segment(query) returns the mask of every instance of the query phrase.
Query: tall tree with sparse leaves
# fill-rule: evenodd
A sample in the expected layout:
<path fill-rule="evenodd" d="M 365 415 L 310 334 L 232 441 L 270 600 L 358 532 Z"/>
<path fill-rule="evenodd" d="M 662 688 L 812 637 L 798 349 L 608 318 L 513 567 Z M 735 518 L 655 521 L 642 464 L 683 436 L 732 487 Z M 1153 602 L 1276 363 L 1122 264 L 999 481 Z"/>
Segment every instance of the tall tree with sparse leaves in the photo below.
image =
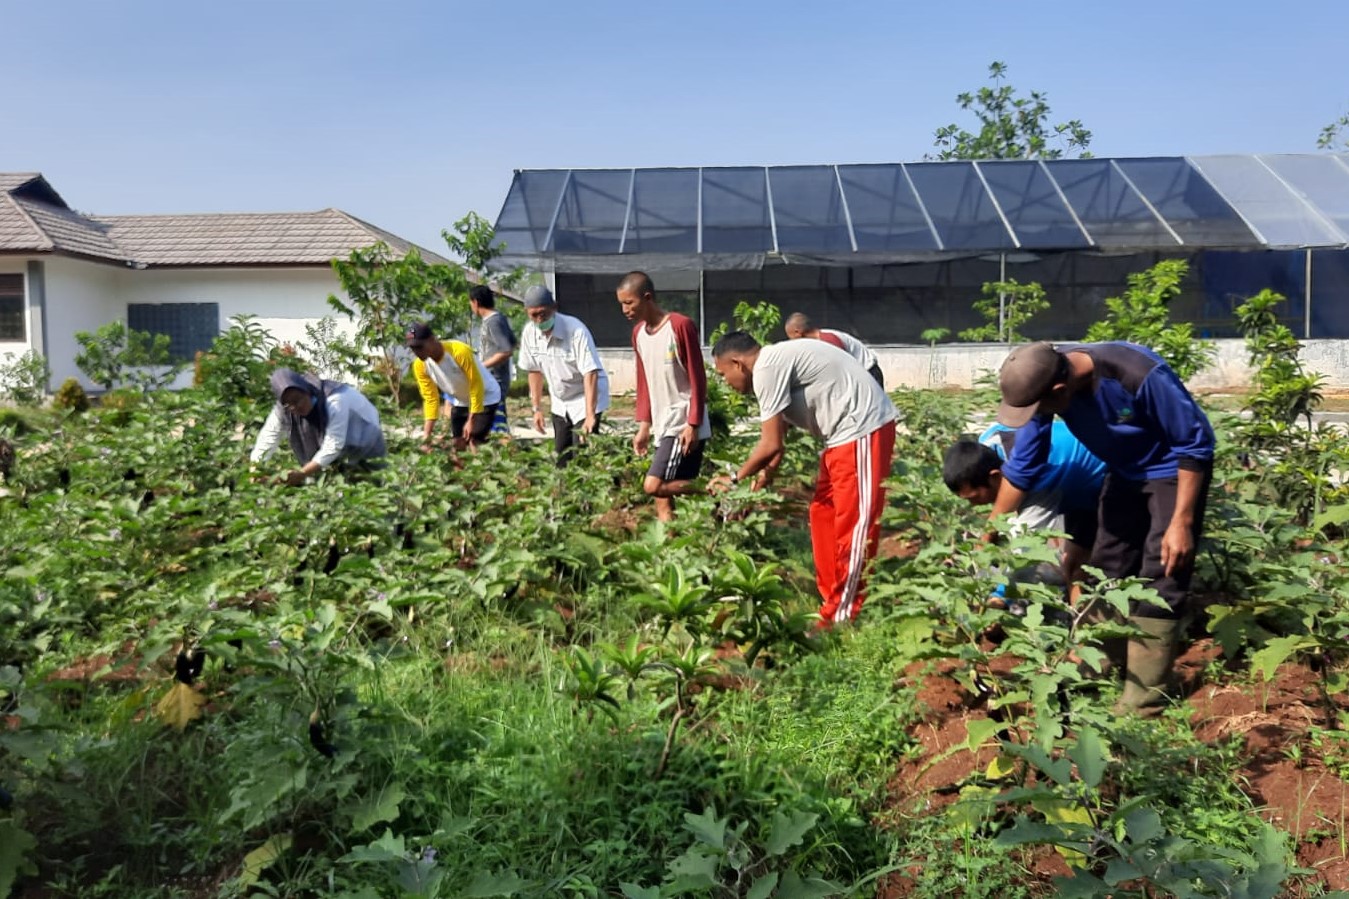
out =
<path fill-rule="evenodd" d="M 972 111 L 977 119 L 977 129 L 970 131 L 954 123 L 940 128 L 935 132 L 937 153 L 930 158 L 949 160 L 1061 158 L 1065 152 L 1075 152 L 1080 159 L 1088 157 L 1092 133 L 1077 119 L 1054 125 L 1049 124 L 1051 113 L 1046 94 L 1035 90 L 1027 96 L 1018 96 L 1016 90 L 1004 81 L 1008 70 L 1007 63 L 996 61 L 989 65 L 989 75 L 994 85 L 982 87 L 975 93 L 963 92 L 956 97 L 961 109 Z M 1055 140 L 1062 146 L 1050 145 Z"/>
<path fill-rule="evenodd" d="M 371 247 L 354 250 L 346 259 L 333 259 L 332 265 L 345 296 L 329 295 L 328 302 L 335 310 L 349 316 L 356 325 L 356 338 L 362 349 L 374 357 L 377 373 L 387 381 L 394 403 L 398 402 L 405 332 L 411 323 L 427 319 L 439 334 L 464 333 L 468 328 L 467 277 L 459 266 L 426 262 L 415 248 L 398 258 L 386 244 L 380 243 Z"/>

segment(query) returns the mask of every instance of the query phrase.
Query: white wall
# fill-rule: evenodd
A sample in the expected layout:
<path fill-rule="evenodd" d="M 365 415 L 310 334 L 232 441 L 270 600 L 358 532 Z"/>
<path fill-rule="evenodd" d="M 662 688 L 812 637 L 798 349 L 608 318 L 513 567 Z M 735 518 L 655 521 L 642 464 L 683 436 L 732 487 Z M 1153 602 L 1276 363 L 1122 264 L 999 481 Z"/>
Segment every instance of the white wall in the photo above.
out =
<path fill-rule="evenodd" d="M 332 270 L 322 267 L 286 269 L 194 269 L 135 270 L 61 257 L 44 257 L 48 327 L 47 357 L 52 373 L 53 389 L 68 377 L 77 377 L 87 389 L 95 386 L 76 369 L 74 358 L 79 349 L 74 337 L 75 331 L 91 331 L 112 320 L 126 321 L 128 303 L 216 303 L 219 307 L 219 327 L 224 331 L 234 315 L 250 314 L 279 341 L 292 343 L 304 338 L 304 326 L 334 313 L 326 299 L 332 293 L 341 293 Z M 179 378 L 177 387 L 191 383 L 190 366 Z M 0 354 L 13 345 L 21 353 L 27 345 L 0 344 Z M 4 268 L 0 271 L 25 270 L 23 262 L 0 264 L 17 265 L 18 269 Z M 338 315 L 338 321 L 349 331 L 346 318 Z"/>
<path fill-rule="evenodd" d="M 1000 344 L 947 344 L 934 347 L 900 346 L 873 346 L 888 387 L 941 388 L 971 389 L 981 378 L 987 380 L 995 375 L 1007 353 L 1007 347 Z M 1217 352 L 1214 364 L 1189 382 L 1190 388 L 1212 392 L 1247 389 L 1250 385 L 1250 370 L 1246 363 L 1246 347 L 1241 339 L 1216 340 Z M 1326 375 L 1326 388 L 1330 390 L 1349 390 L 1349 340 L 1303 340 L 1302 360 L 1308 370 Z M 635 365 L 631 349 L 600 349 L 600 356 L 610 377 L 611 390 L 615 395 L 635 391 Z"/>
<path fill-rule="evenodd" d="M 47 341 L 46 354 L 52 377 L 51 386 L 55 390 L 66 378 L 75 377 L 88 389 L 96 387 L 77 370 L 74 360 L 79 348 L 74 336 L 76 331 L 92 331 L 112 320 L 126 320 L 125 305 L 118 300 L 118 269 L 108 265 L 54 256 L 44 258 L 47 323 Z"/>

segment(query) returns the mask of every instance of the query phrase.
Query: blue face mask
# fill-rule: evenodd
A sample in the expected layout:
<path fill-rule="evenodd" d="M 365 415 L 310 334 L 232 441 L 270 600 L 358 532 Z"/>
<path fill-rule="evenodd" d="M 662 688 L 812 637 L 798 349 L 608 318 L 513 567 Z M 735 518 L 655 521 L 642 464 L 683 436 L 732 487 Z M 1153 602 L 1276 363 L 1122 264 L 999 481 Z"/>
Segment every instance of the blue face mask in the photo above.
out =
<path fill-rule="evenodd" d="M 555 324 L 555 314 L 543 321 L 536 322 L 536 326 L 543 332 L 547 332 L 552 330 Z"/>

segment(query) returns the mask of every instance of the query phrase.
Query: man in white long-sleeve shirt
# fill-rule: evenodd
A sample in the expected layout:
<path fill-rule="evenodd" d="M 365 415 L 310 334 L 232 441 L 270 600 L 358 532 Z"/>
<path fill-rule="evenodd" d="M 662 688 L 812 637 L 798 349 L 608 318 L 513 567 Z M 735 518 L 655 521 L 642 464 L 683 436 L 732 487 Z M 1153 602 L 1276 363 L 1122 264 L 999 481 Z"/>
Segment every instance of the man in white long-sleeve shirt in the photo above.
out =
<path fill-rule="evenodd" d="M 338 461 L 356 462 L 382 457 L 386 450 L 377 410 L 359 391 L 347 385 L 284 369 L 278 369 L 271 374 L 271 386 L 277 401 L 264 424 L 250 455 L 251 462 L 255 464 L 268 458 L 287 441 L 300 467 L 287 473 L 285 482 L 294 487 Z"/>

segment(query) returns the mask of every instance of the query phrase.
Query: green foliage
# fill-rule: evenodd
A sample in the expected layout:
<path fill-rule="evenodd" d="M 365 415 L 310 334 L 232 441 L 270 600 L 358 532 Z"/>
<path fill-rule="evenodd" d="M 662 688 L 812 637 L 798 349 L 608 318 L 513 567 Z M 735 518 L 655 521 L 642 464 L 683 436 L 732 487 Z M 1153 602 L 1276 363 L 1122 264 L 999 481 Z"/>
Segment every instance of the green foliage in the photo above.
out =
<path fill-rule="evenodd" d="M 250 315 L 238 315 L 231 318 L 231 326 L 214 340 L 210 350 L 199 357 L 197 367 L 197 383 L 206 393 L 230 405 L 246 400 L 267 405 L 273 401 L 268 379 L 270 371 L 280 363 L 292 368 L 291 360 L 268 331 Z"/>
<path fill-rule="evenodd" d="M 1317 139 L 1317 148 L 1333 151 L 1349 151 L 1349 112 L 1324 126 Z"/>
<path fill-rule="evenodd" d="M 714 347 L 721 337 L 733 330 L 745 331 L 753 336 L 762 346 L 773 342 L 773 336 L 781 321 L 781 309 L 773 303 L 762 301 L 751 304 L 745 300 L 736 304 L 731 322 L 723 321 L 717 324 L 708 338 L 709 345 Z M 724 432 L 731 423 L 749 415 L 750 404 L 748 399 L 729 388 L 711 367 L 712 362 L 709 358 L 707 366 L 709 417 L 715 432 Z"/>
<path fill-rule="evenodd" d="M 90 403 L 88 397 L 81 383 L 75 377 L 69 377 L 61 385 L 53 396 L 52 406 L 56 409 L 74 413 L 84 412 L 89 409 Z"/>
<path fill-rule="evenodd" d="M 136 331 L 118 320 L 99 327 L 94 332 L 78 331 L 74 335 L 80 349 L 75 358 L 76 365 L 90 380 L 108 390 L 118 386 L 131 386 L 145 392 L 162 387 L 175 379 L 182 368 L 182 363 L 174 361 L 170 351 L 170 339 L 167 335 Z"/>
<path fill-rule="evenodd" d="M 982 286 L 983 297 L 973 303 L 973 308 L 986 319 L 986 325 L 961 331 L 959 337 L 963 341 L 1017 343 L 1027 339 L 1019 332 L 1029 321 L 1049 307 L 1044 288 L 1036 282 L 1022 284 L 1013 279 L 1003 282 L 987 282 Z"/>
<path fill-rule="evenodd" d="M 989 76 L 994 86 L 981 88 L 975 93 L 961 92 L 956 99 L 962 110 L 973 111 L 977 121 L 977 131 L 970 132 L 953 123 L 935 131 L 936 158 L 944 160 L 1013 159 L 1037 158 L 1054 159 L 1062 157 L 1065 151 L 1076 152 L 1079 157 L 1087 158 L 1092 135 L 1078 119 L 1050 126 L 1051 113 L 1046 94 L 1034 90 L 1027 96 L 1019 96 L 1012 86 L 1003 82 L 1009 67 L 1001 61 L 989 64 Z M 1052 140 L 1062 141 L 1063 147 L 1050 146 Z"/>
<path fill-rule="evenodd" d="M 451 252 L 463 260 L 464 267 L 475 275 L 479 281 L 487 281 L 491 273 L 492 262 L 507 251 L 506 244 L 497 241 L 492 223 L 474 212 L 470 212 L 448 229 L 442 230 L 442 236 Z M 509 272 L 498 274 L 495 279 L 503 289 L 511 290 L 523 280 L 524 270 L 518 267 Z"/>
<path fill-rule="evenodd" d="M 364 360 L 357 344 L 340 329 L 336 319 L 331 316 L 325 316 L 318 321 L 305 325 L 305 339 L 299 342 L 297 350 L 308 361 L 313 370 L 325 378 L 343 381 L 358 376 L 364 368 Z"/>
<path fill-rule="evenodd" d="M 1163 260 L 1145 271 L 1130 274 L 1125 292 L 1121 296 L 1104 300 L 1107 314 L 1088 329 L 1086 339 L 1090 341 L 1128 341 L 1149 347 L 1161 356 L 1182 380 L 1187 380 L 1208 366 L 1215 351 L 1214 342 L 1195 339 L 1191 324 L 1170 322 L 1169 304 L 1181 291 L 1189 266 L 1185 260 Z"/>
<path fill-rule="evenodd" d="M 1301 346 L 1291 330 L 1277 319 L 1276 310 L 1286 299 L 1277 293 L 1266 289 L 1237 308 L 1238 322 L 1246 342 L 1254 390 L 1245 403 L 1250 418 L 1238 424 L 1235 431 L 1247 455 L 1255 489 L 1280 506 L 1293 510 L 1297 522 L 1307 524 L 1320 514 L 1326 505 L 1346 498 L 1336 473 L 1349 466 L 1349 454 L 1341 434 L 1331 425 L 1317 426 L 1311 417 L 1322 401 L 1323 375 L 1305 370 L 1300 359 Z"/>
<path fill-rule="evenodd" d="M 920 339 L 933 346 L 942 341 L 950 335 L 950 329 L 942 327 L 926 329 L 920 333 Z"/>
<path fill-rule="evenodd" d="M 0 366 L 0 401 L 23 406 L 34 406 L 42 404 L 50 377 L 50 371 L 45 358 L 35 351 L 29 350 L 19 355 L 10 354 Z"/>
<path fill-rule="evenodd" d="M 439 335 L 466 334 L 469 325 L 468 282 L 463 270 L 457 266 L 425 262 L 415 248 L 400 257 L 395 255 L 386 244 L 380 243 L 368 248 L 355 249 L 346 259 L 334 259 L 332 265 L 345 296 L 330 295 L 328 301 L 332 308 L 350 318 L 355 326 L 357 343 L 361 350 L 374 358 L 377 374 L 388 386 L 388 396 L 398 396 L 397 386 L 403 369 L 404 343 L 407 327 L 419 320 L 427 320 Z"/>

